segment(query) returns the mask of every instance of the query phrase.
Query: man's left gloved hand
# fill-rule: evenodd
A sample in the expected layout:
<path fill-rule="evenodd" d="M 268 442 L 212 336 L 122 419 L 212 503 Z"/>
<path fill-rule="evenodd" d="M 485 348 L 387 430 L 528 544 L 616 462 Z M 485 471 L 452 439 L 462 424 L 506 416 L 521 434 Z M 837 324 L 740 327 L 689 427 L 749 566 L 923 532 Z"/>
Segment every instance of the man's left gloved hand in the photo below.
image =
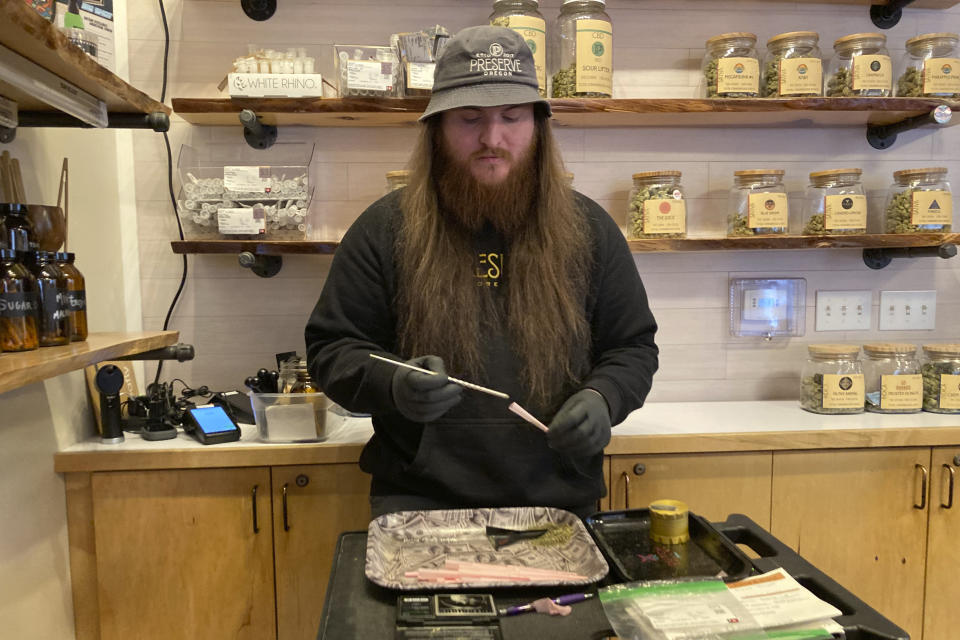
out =
<path fill-rule="evenodd" d="M 602 451 L 611 439 L 611 421 L 606 401 L 600 393 L 592 389 L 584 389 L 577 392 L 567 399 L 548 426 L 547 438 L 549 446 L 560 453 L 583 456 L 593 455 Z"/>

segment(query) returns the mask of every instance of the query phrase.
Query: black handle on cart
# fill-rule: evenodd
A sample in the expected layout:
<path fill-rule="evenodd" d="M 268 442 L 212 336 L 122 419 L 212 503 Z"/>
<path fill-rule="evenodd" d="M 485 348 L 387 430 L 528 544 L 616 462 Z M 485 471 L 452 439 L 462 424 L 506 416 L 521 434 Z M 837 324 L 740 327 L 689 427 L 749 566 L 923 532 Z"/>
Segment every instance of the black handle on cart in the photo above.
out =
<path fill-rule="evenodd" d="M 746 545 L 761 557 L 750 560 L 754 567 L 761 573 L 782 567 L 795 579 L 816 596 L 840 609 L 843 615 L 834 620 L 844 628 L 847 640 L 909 640 L 909 635 L 831 578 L 812 565 L 790 548 L 743 514 L 730 514 L 725 522 L 712 524 L 733 543 Z"/>

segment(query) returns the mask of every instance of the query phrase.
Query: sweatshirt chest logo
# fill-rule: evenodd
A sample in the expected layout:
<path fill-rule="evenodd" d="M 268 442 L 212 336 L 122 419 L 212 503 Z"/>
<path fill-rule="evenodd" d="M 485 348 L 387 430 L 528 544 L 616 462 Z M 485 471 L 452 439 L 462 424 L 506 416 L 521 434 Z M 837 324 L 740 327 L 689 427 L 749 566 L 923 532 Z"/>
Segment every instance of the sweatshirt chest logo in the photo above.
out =
<path fill-rule="evenodd" d="M 504 257 L 504 253 L 488 253 L 479 253 L 475 273 L 477 286 L 498 287 L 503 274 Z"/>
<path fill-rule="evenodd" d="M 475 52 L 469 62 L 469 73 L 481 73 L 484 76 L 511 76 L 515 73 L 521 73 L 520 61 L 514 53 L 506 52 L 500 43 L 493 42 L 486 51 Z"/>

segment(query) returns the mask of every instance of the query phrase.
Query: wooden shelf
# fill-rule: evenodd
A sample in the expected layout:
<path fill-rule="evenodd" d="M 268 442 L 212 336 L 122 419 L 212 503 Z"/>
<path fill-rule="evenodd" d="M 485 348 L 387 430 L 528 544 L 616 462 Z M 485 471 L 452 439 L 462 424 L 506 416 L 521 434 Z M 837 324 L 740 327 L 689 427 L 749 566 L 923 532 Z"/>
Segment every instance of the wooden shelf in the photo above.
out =
<path fill-rule="evenodd" d="M 658 99 L 552 99 L 553 119 L 558 126 L 581 127 L 627 127 L 660 126 L 714 127 L 721 126 L 790 127 L 876 125 L 893 124 L 914 116 L 927 114 L 942 103 L 960 110 L 960 101 L 920 98 L 814 98 L 792 99 Z M 427 98 L 389 99 L 373 98 L 325 99 L 239 99 L 225 98 L 203 99 L 175 99 L 171 102 L 175 113 L 191 123 L 199 125 L 239 126 L 238 113 L 244 109 L 252 109 L 265 124 L 337 127 L 388 127 L 413 126 L 427 105 Z M 950 124 L 958 124 L 960 118 L 954 118 Z"/>
<path fill-rule="evenodd" d="M 174 331 L 161 332 L 111 333 L 91 333 L 86 341 L 57 347 L 48 347 L 26 352 L 0 354 L 0 394 L 99 362 L 152 350 L 175 344 L 180 333 Z"/>
<path fill-rule="evenodd" d="M 934 247 L 946 244 L 960 244 L 960 233 L 927 233 L 923 234 L 875 234 L 828 236 L 770 236 L 719 238 L 656 238 L 627 240 L 633 253 L 734 250 L 852 248 L 891 248 Z M 204 240 L 200 241 L 173 241 L 171 245 L 175 254 L 235 254 L 246 251 L 259 255 L 333 254 L 340 243 L 329 241 L 266 241 Z"/>
<path fill-rule="evenodd" d="M 170 108 L 136 89 L 102 66 L 69 41 L 63 33 L 29 7 L 23 0 L 0 0 L 0 44 L 12 50 L 106 103 L 109 113 L 138 113 L 147 114 L 160 112 L 170 115 Z M 5 83 L 0 81 L 0 94 L 17 102 L 20 111 L 35 111 L 48 112 L 56 110 L 36 98 Z"/>

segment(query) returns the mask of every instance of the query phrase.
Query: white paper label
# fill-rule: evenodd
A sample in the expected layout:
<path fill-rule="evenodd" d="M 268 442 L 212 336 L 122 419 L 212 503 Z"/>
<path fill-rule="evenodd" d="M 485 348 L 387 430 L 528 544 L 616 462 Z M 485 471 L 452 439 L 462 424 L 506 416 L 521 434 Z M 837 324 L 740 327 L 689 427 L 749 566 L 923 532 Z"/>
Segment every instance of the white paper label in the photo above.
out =
<path fill-rule="evenodd" d="M 269 167 L 249 166 L 225 166 L 223 170 L 224 176 L 224 188 L 231 191 L 246 192 L 269 193 L 270 190 L 268 185 L 269 171 Z"/>
<path fill-rule="evenodd" d="M 218 210 L 217 215 L 219 232 L 226 235 L 237 234 L 265 234 L 265 217 L 262 207 L 248 207 L 246 208 L 222 208 Z"/>
<path fill-rule="evenodd" d="M 434 79 L 435 63 L 413 62 L 407 62 L 407 89 L 419 89 L 432 90 Z"/>
<path fill-rule="evenodd" d="M 347 84 L 350 89 L 360 89 L 380 91 L 392 91 L 392 63 L 386 62 L 348 60 L 346 64 L 347 72 Z"/>

